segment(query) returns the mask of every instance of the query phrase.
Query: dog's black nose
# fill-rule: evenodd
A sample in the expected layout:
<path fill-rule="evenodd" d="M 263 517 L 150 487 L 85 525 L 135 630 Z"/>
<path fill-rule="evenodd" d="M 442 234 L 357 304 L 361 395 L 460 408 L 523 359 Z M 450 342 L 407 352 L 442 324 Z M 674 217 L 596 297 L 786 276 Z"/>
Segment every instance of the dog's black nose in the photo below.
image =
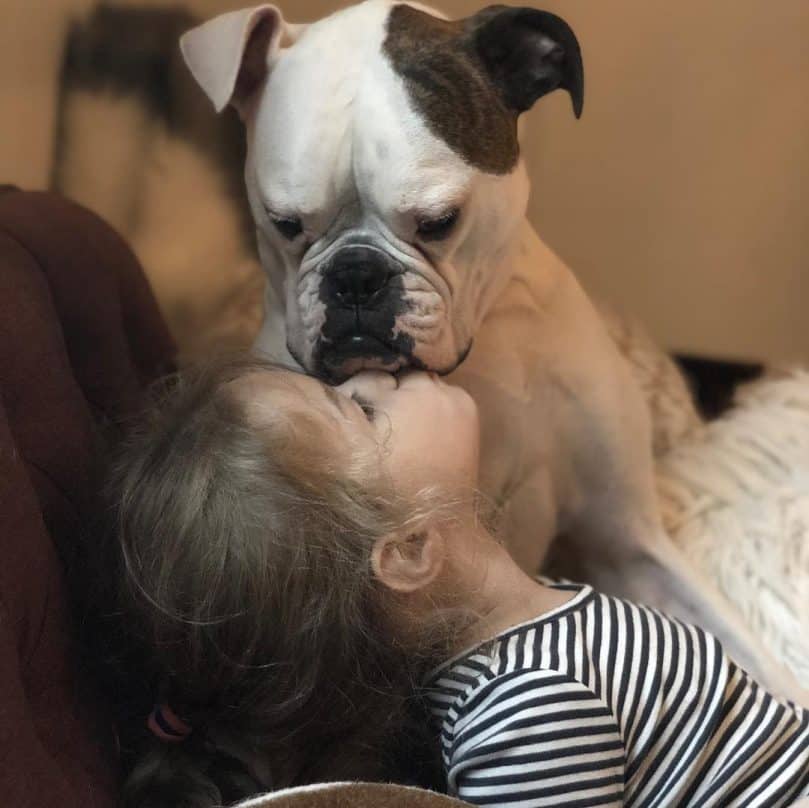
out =
<path fill-rule="evenodd" d="M 363 305 L 368 303 L 374 296 L 378 292 L 386 286 L 389 280 L 387 273 L 369 264 L 360 263 L 354 266 L 336 270 L 330 278 L 335 297 L 342 302 L 351 305 Z"/>
<path fill-rule="evenodd" d="M 341 304 L 348 306 L 364 306 L 371 302 L 387 286 L 392 275 L 390 268 L 377 250 L 359 246 L 342 250 L 335 259 L 327 274 L 325 279 L 330 297 Z"/>

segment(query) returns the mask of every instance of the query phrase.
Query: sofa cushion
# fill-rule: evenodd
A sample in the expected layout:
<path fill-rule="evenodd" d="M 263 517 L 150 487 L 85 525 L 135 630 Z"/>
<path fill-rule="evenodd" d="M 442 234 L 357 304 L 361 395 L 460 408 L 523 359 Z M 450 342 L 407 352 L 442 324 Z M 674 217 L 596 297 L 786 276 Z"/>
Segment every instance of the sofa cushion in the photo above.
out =
<path fill-rule="evenodd" d="M 65 569 L 77 559 L 79 528 L 85 506 L 92 496 L 99 445 L 95 423 L 99 418 L 117 421 L 136 408 L 142 386 L 170 366 L 174 349 L 138 263 L 124 242 L 94 214 L 53 194 L 24 192 L 6 188 L 0 194 L 0 543 L 4 560 L 0 568 L 0 791 L 5 805 L 97 808 L 113 804 L 115 771 L 111 729 L 102 707 L 76 665 Z"/>

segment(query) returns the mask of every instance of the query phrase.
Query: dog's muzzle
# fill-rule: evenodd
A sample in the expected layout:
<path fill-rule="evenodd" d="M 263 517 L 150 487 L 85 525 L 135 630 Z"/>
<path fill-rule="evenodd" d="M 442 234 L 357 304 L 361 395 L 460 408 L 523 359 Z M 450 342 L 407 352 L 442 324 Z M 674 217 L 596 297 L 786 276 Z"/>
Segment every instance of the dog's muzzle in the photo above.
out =
<path fill-rule="evenodd" d="M 323 269 L 319 297 L 325 308 L 325 319 L 313 353 L 316 373 L 336 382 L 356 371 L 358 366 L 397 369 L 408 364 L 412 355 L 414 340 L 409 335 L 396 331 L 396 319 L 407 310 L 403 280 L 404 268 L 396 259 L 377 247 L 366 244 L 351 244 L 338 250 Z"/>

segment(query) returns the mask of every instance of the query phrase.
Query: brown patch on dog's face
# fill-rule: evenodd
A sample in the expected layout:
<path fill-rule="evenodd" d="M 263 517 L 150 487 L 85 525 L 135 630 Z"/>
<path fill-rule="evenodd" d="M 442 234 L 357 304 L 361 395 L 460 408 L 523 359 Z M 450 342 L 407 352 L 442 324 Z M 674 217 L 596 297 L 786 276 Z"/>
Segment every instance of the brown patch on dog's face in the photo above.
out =
<path fill-rule="evenodd" d="M 431 131 L 470 164 L 488 173 L 505 174 L 513 169 L 519 159 L 519 146 L 517 138 L 517 114 L 506 107 L 469 42 L 465 21 L 447 21 L 403 4 L 392 7 L 388 20 L 387 36 L 382 48 L 395 70 L 403 79 L 417 111 L 422 115 Z"/>

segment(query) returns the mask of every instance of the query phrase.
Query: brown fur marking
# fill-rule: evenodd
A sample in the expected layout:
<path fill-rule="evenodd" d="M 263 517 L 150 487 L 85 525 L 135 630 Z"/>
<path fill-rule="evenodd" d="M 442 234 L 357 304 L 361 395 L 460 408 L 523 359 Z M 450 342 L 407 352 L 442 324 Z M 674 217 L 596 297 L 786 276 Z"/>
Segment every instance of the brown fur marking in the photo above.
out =
<path fill-rule="evenodd" d="M 513 169 L 519 157 L 519 145 L 517 139 L 516 115 L 507 109 L 469 43 L 466 22 L 440 19 L 404 4 L 393 6 L 388 19 L 387 34 L 383 48 L 396 73 L 402 77 L 415 108 L 424 117 L 431 132 L 444 141 L 467 162 L 484 171 L 495 174 L 505 174 Z"/>

